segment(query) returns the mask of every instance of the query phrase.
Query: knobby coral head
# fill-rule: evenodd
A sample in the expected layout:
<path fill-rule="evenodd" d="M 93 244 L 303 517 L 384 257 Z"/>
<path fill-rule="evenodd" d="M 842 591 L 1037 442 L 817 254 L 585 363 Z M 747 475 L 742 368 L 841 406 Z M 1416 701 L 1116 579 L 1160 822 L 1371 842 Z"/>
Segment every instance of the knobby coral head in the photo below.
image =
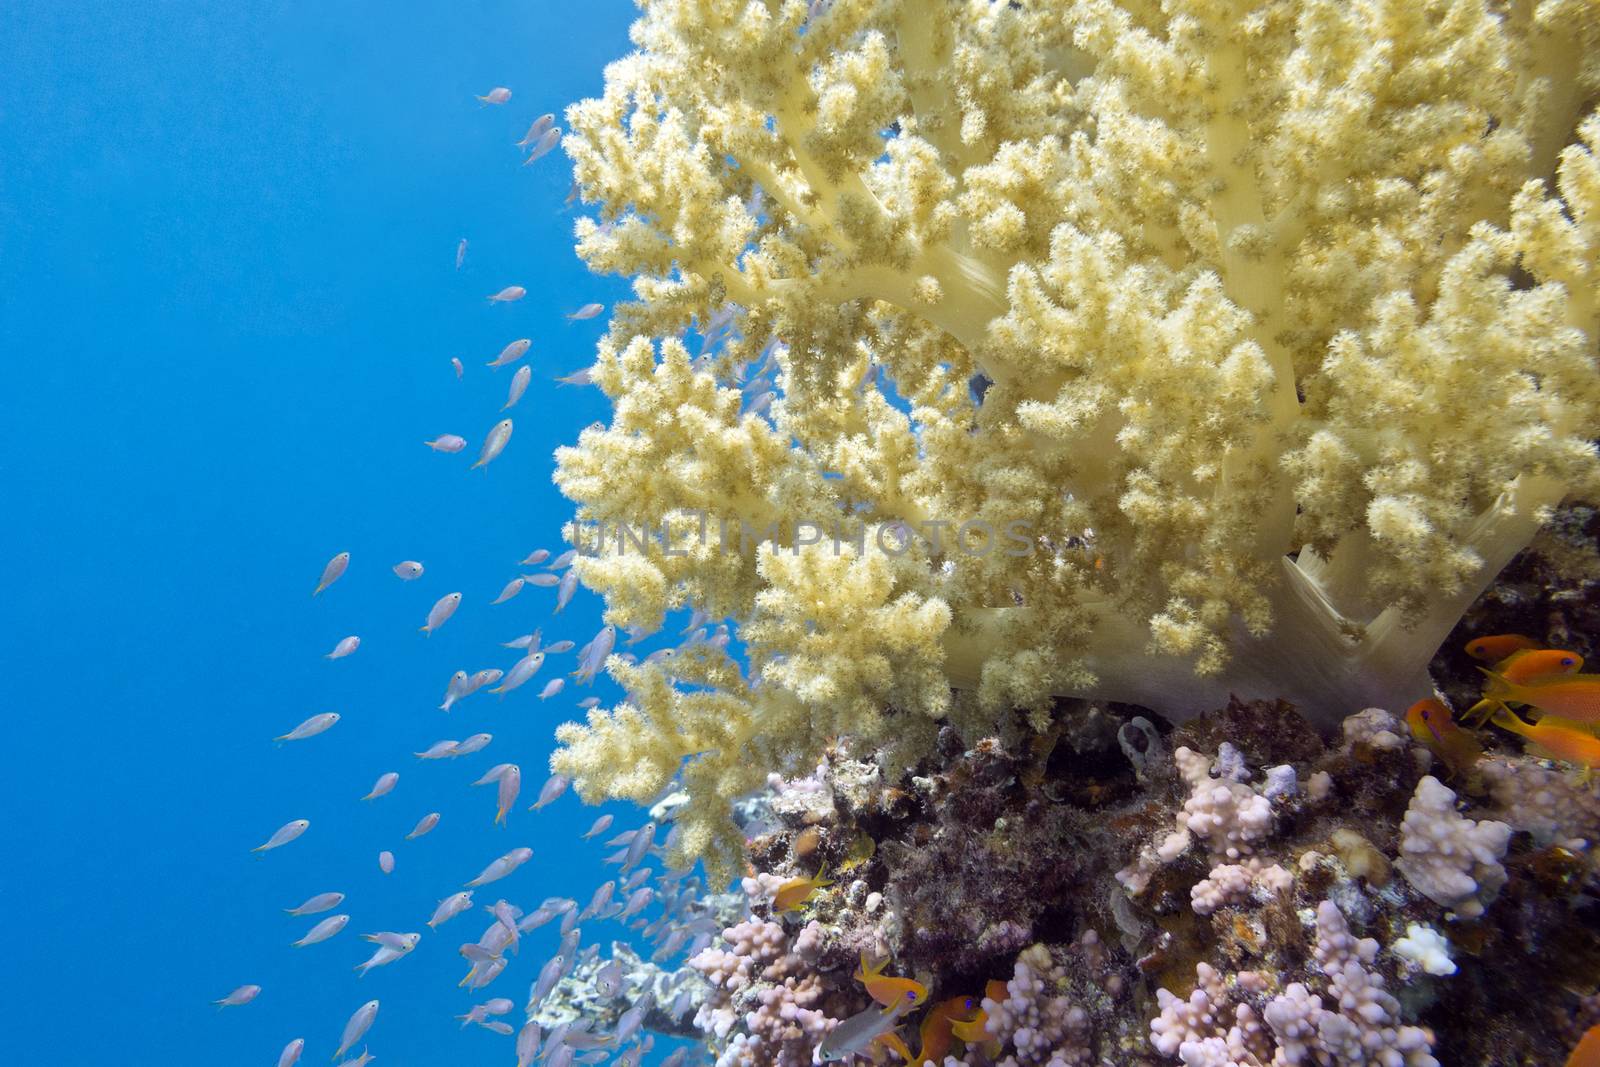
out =
<path fill-rule="evenodd" d="M 618 308 L 591 374 L 615 413 L 560 453 L 557 482 L 578 507 L 573 534 L 607 523 L 657 531 L 640 548 L 580 560 L 583 581 L 607 595 L 609 622 L 648 628 L 686 604 L 737 620 L 751 675 L 714 647 L 651 666 L 613 665 L 631 698 L 564 730 L 555 763 L 587 794 L 648 798 L 680 769 L 692 797 L 683 844 L 727 864 L 737 848 L 726 805 L 775 768 L 808 766 L 832 732 L 857 732 L 915 756 L 929 745 L 936 716 L 985 717 L 1020 705 L 1042 723 L 1061 694 L 1129 700 L 1180 718 L 1227 696 L 1285 697 L 1325 723 L 1370 703 L 1402 708 L 1429 691 L 1426 663 L 1463 610 L 1559 502 L 1597 487 L 1600 206 L 1600 2 L 1584 0 L 1504 5 L 1481 0 L 1117 3 L 1106 0 L 648 0 L 631 34 L 638 50 L 607 68 L 604 95 L 570 107 L 565 144 L 591 217 L 577 223 L 578 253 L 593 270 L 630 276 L 637 299 Z M 804 528 L 830 517 L 917 533 L 900 552 L 875 537 L 810 540 Z M 713 524 L 775 532 L 742 551 L 703 534 Z M 1016 532 L 1027 551 L 975 551 L 980 530 Z"/>

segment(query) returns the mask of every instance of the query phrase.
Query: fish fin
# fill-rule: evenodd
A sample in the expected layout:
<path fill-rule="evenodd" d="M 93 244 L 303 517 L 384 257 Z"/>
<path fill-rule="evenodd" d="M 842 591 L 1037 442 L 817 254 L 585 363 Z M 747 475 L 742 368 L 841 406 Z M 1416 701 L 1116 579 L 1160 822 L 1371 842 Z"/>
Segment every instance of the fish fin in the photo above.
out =
<path fill-rule="evenodd" d="M 1501 674 L 1483 667 L 1476 668 L 1491 680 L 1485 693 L 1485 697 L 1492 697 L 1504 700 L 1508 698 L 1514 699 L 1518 687 L 1512 682 Z"/>

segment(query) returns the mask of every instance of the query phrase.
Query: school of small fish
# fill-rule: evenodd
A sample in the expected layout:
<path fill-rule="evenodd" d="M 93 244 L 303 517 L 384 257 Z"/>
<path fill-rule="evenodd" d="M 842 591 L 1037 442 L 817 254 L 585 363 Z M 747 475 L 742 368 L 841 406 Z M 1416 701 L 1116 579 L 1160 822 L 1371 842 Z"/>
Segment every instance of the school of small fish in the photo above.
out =
<path fill-rule="evenodd" d="M 429 915 L 413 915 L 404 925 L 425 925 L 428 934 L 480 908 L 493 921 L 454 953 L 471 967 L 455 984 L 472 997 L 516 967 L 531 983 L 519 1028 L 504 1020 L 517 1009 L 510 997 L 496 996 L 450 1013 L 463 1029 L 474 1027 L 508 1039 L 519 1067 L 542 1061 L 557 1067 L 606 1061 L 636 1067 L 655 1042 L 642 1025 L 653 1005 L 648 994 L 635 1001 L 606 1033 L 584 1018 L 544 1033 L 534 1017 L 543 1002 L 577 966 L 595 961 L 615 933 L 585 943 L 580 921 L 621 923 L 651 943 L 655 961 L 696 954 L 719 934 L 718 924 L 694 908 L 705 886 L 690 870 L 654 870 L 646 861 L 665 856 L 675 834 L 649 822 L 604 842 L 621 874 L 600 883 L 584 909 L 572 898 L 550 897 L 527 909 L 503 897 L 491 903 L 473 898 L 485 885 L 512 894 L 530 891 L 532 878 L 513 878 L 522 867 L 542 861 L 571 864 L 572 841 L 538 851 L 524 843 L 491 860 L 469 881 L 466 871 L 440 872 L 420 863 L 399 864 L 394 849 L 380 850 L 377 864 L 383 875 L 431 881 L 437 904 Z M 616 627 L 605 625 L 582 644 L 568 638 L 545 644 L 539 630 L 502 644 L 520 657 L 502 668 L 456 669 L 437 708 L 445 714 L 482 689 L 500 698 L 532 700 L 531 691 L 515 696 L 554 657 L 576 653 L 536 694 L 541 702 L 595 682 L 612 656 L 637 663 L 634 653 L 618 650 Z M 523 598 L 505 613 L 526 607 L 530 589 L 555 589 L 551 615 L 561 614 L 578 591 L 577 550 L 537 548 L 516 565 L 543 568 L 535 573 L 511 573 L 493 600 L 484 591 L 434 593 L 418 631 L 426 638 L 454 618 Z M 285 947 L 324 955 L 353 940 L 339 936 L 363 908 L 359 899 L 348 903 L 345 892 L 323 890 L 284 912 L 293 919 L 319 918 L 283 936 Z M 519 808 L 524 782 L 519 763 L 499 762 L 463 787 L 494 786 L 495 802 L 484 821 L 504 827 L 560 801 L 570 782 L 557 773 L 540 784 L 534 801 Z M 320 1024 L 333 1062 L 363 1045 L 361 1054 L 340 1067 L 361 1067 L 376 1058 L 364 1047 L 379 1018 L 380 1000 L 369 999 L 355 1007 L 336 1036 L 337 1019 Z M 423 941 L 423 933 L 386 931 L 362 934 L 372 952 L 350 958 L 351 981 L 407 959 Z M 436 767 L 481 753 L 495 741 L 491 732 L 396 748 L 397 761 L 410 751 L 421 775 L 446 773 Z M 546 113 L 536 118 L 517 146 L 532 163 L 559 145 L 562 132 Z M 338 711 L 315 713 L 273 739 L 279 746 L 315 739 L 342 721 Z M 650 653 L 650 662 L 668 658 L 700 641 L 727 646 L 727 626 L 707 639 L 708 615 L 696 610 L 679 646 Z M 560 949 L 545 960 L 516 961 L 524 936 L 559 921 Z M 505 452 L 512 438 L 513 420 L 503 417 L 484 433 L 474 469 L 486 467 Z M 312 829 L 310 819 L 292 818 L 249 849 L 259 857 L 292 844 Z M 341 550 L 326 561 L 311 596 L 338 602 L 334 587 L 350 569 L 352 553 Z M 370 804 L 397 793 L 402 773 L 389 769 L 360 794 L 361 783 L 345 783 L 346 797 Z M 535 378 L 531 364 L 522 363 L 512 377 L 501 412 L 521 403 Z M 213 1002 L 220 1009 L 247 1006 L 262 993 L 261 985 L 243 984 Z M 534 341 L 511 340 L 488 365 L 493 370 L 524 360 Z M 423 442 L 434 452 L 450 456 L 468 449 L 466 437 L 445 432 Z M 294 1067 L 308 1048 L 308 1039 L 296 1036 L 280 1048 L 278 1067 Z M 428 574 L 421 562 L 407 559 L 388 567 L 401 582 L 413 584 Z M 599 968 L 599 981 L 614 995 L 623 988 L 624 967 L 615 960 Z M 830 884 L 820 875 L 785 887 L 796 908 L 818 886 Z M 339 637 L 324 659 L 345 659 L 362 647 L 360 635 Z M 426 836 L 440 824 L 440 812 L 427 812 L 403 838 L 407 842 Z M 509 284 L 487 297 L 490 304 L 511 305 L 526 297 L 526 288 Z M 485 107 L 509 103 L 512 90 L 498 86 L 475 98 Z M 596 818 L 580 840 L 598 839 L 617 818 L 608 812 Z M 564 316 L 574 322 L 594 319 L 605 307 L 593 301 Z M 726 323 L 704 325 L 702 352 L 725 336 Z M 463 236 L 455 249 L 454 270 L 464 269 L 468 242 Z M 555 380 L 576 386 L 589 384 L 588 369 Z M 873 1036 L 885 1028 L 874 1018 L 858 1027 Z M 597 707 L 601 698 L 587 695 L 576 703 L 579 710 Z M 897 1003 L 881 1014 L 891 1021 L 908 1006 Z M 451 358 L 457 379 L 466 373 L 461 359 Z M 677 1067 L 687 1059 L 681 1048 L 668 1061 Z M 628 646 L 650 635 L 628 630 Z"/>

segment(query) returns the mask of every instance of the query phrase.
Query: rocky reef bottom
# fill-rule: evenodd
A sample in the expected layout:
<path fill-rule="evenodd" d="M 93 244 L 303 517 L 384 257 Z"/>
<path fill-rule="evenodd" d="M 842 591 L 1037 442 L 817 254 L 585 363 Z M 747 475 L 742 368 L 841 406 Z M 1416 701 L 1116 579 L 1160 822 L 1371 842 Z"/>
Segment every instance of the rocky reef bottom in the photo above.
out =
<path fill-rule="evenodd" d="M 1465 780 L 1455 780 L 1388 710 L 1369 708 L 1345 720 L 1341 737 L 1325 741 L 1287 705 L 1234 703 L 1172 731 L 1113 706 L 1062 709 L 1050 734 L 966 739 L 945 728 L 937 760 L 890 779 L 876 757 L 840 742 L 809 775 L 771 779 L 769 792 L 747 806 L 749 877 L 715 909 L 738 917 L 716 942 L 655 982 L 679 992 L 670 1032 L 703 1036 L 720 1067 L 801 1067 L 842 1053 L 885 1064 L 937 1062 L 949 1067 L 1372 1065 L 1560 1065 L 1585 1028 L 1600 1020 L 1600 925 L 1593 843 L 1600 839 L 1600 796 L 1566 769 L 1520 754 L 1490 752 Z M 875 1006 L 858 968 L 878 960 L 910 1004 L 888 1038 L 852 1043 L 844 1026 Z"/>

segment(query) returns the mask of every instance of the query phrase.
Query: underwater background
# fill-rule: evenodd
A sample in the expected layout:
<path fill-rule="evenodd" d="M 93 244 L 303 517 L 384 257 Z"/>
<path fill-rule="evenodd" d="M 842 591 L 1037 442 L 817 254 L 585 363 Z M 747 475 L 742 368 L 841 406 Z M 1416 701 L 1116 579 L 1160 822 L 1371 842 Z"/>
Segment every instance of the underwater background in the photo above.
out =
<path fill-rule="evenodd" d="M 0 11 L 0 551 L 6 565 L 0 843 L 0 1047 L 17 1063 L 483 1063 L 554 1067 L 797 1067 L 851 1059 L 886 1067 L 1600 1066 L 1600 510 L 1600 1 L 645 0 L 594 5 L 12 4 Z M 688 535 L 695 514 L 721 526 L 683 553 L 649 538 L 573 562 L 562 533 L 612 522 Z M 456 678 L 513 670 L 531 637 L 563 644 L 522 689 L 461 695 Z M 480 871 L 493 877 L 460 918 L 443 903 Z M 322 944 L 290 947 L 337 912 L 351 920 Z M 283 912 L 329 891 L 344 899 L 303 917 Z"/>
<path fill-rule="evenodd" d="M 374 996 L 384 1004 L 370 1044 L 382 1063 L 509 1063 L 509 1041 L 449 1017 L 480 999 L 456 990 L 459 936 L 425 937 L 412 958 L 356 979 L 366 931 L 419 929 L 438 899 L 515 845 L 533 846 L 537 858 L 504 887 L 517 898 L 587 894 L 600 879 L 601 841 L 577 841 L 597 812 L 569 796 L 540 813 L 525 810 L 545 776 L 552 729 L 592 689 L 538 702 L 540 678 L 499 705 L 481 693 L 448 718 L 436 708 L 452 670 L 511 664 L 502 643 L 542 625 L 583 642 L 598 628 L 598 601 L 582 592 L 557 620 L 550 588 L 486 607 L 522 558 L 540 544 L 559 552 L 563 503 L 549 479 L 550 451 L 606 411 L 593 390 L 557 389 L 549 379 L 587 365 L 603 321 L 567 323 L 560 313 L 622 289 L 588 274 L 572 254 L 568 169 L 560 151 L 525 169 L 513 144 L 533 116 L 598 90 L 603 63 L 625 49 L 632 4 L 466 3 L 20 3 L 0 15 L 0 401 L 9 444 L 0 463 L 7 607 L 0 646 L 11 730 L 0 788 L 10 814 L 0 826 L 0 899 L 12 917 L 0 968 L 7 1059 L 17 1063 L 271 1064 L 291 1037 L 307 1037 L 306 1062 L 326 1062 L 349 1013 Z M 534 337 L 535 378 L 504 456 L 470 475 L 466 468 L 503 401 L 511 373 L 483 367 L 508 339 Z M 315 921 L 282 914 L 314 892 L 345 891 L 352 926 L 328 944 L 290 948 Z M 464 786 L 501 759 L 520 762 L 528 783 L 508 828 L 493 826 L 493 791 Z M 496 740 L 473 759 L 421 764 L 410 752 L 483 729 Z M 275 747 L 269 739 L 328 709 L 344 720 L 313 743 Z M 415 632 L 436 597 L 461 589 L 468 605 L 433 638 Z M 296 816 L 314 823 L 296 847 L 255 857 L 248 850 Z M 342 582 L 313 601 L 308 595 L 329 556 L 346 549 L 355 560 Z M 264 987 L 255 1004 L 220 1013 L 208 1002 L 247 982 Z M 449 431 L 470 437 L 472 453 L 432 454 L 420 442 Z M 516 108 L 483 108 L 472 96 L 500 83 L 516 86 Z M 396 792 L 371 804 L 358 802 L 382 771 L 402 773 Z M 555 924 L 526 936 L 534 965 L 555 950 Z M 404 558 L 424 561 L 424 577 L 403 584 L 388 569 Z M 426 811 L 443 814 L 430 837 L 401 840 Z M 504 307 L 483 298 L 514 283 L 531 297 Z M 322 658 L 347 633 L 363 637 L 353 657 Z M 397 854 L 391 877 L 376 866 L 382 848 Z"/>

